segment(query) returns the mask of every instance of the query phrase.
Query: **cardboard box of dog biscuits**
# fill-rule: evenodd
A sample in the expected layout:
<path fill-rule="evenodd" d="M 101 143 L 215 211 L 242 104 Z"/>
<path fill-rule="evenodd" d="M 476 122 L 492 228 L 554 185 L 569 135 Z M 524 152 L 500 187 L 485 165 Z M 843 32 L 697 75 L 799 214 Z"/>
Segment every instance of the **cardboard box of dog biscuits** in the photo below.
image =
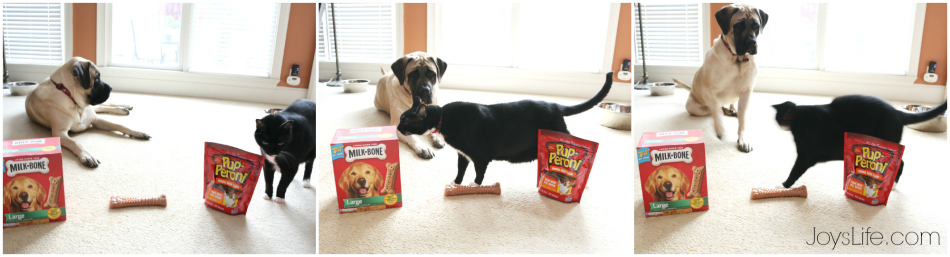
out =
<path fill-rule="evenodd" d="M 402 202 L 399 160 L 399 143 L 395 126 L 361 128 L 343 129 L 337 130 L 331 143 L 331 157 L 333 165 L 339 209 L 339 213 L 346 213 L 402 207 Z"/>
<path fill-rule="evenodd" d="M 14 140 L 3 141 L 3 195 L 4 203 L 3 210 L 4 220 L 3 227 L 7 228 L 66 220 L 62 158 L 60 143 L 60 138 L 56 137 Z"/>
<path fill-rule="evenodd" d="M 705 150 L 701 129 L 689 130 L 643 133 L 637 148 L 637 158 L 645 212 L 646 217 L 652 217 L 709 210 L 706 176 Z"/>

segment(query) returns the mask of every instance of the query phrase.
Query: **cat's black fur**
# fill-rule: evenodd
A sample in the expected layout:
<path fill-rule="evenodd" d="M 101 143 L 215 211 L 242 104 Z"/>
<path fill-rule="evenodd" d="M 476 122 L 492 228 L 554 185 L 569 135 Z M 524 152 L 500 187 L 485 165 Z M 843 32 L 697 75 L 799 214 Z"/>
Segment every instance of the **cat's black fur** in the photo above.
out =
<path fill-rule="evenodd" d="M 303 178 L 305 188 L 309 183 L 316 152 L 315 147 L 315 102 L 304 99 L 299 99 L 279 113 L 271 114 L 257 120 L 257 129 L 255 133 L 255 139 L 265 157 L 263 170 L 266 186 L 265 191 L 267 198 L 273 198 L 273 187 L 274 173 L 278 168 L 282 175 L 276 189 L 276 197 L 283 199 L 287 188 L 297 172 L 300 163 L 306 162 Z"/>
<path fill-rule="evenodd" d="M 897 143 L 901 142 L 904 125 L 922 122 L 933 118 L 945 112 L 947 107 L 947 101 L 937 107 L 927 112 L 912 114 L 898 110 L 882 100 L 873 96 L 861 95 L 846 95 L 834 99 L 829 105 L 798 106 L 788 101 L 781 104 L 773 105 L 777 112 L 775 118 L 781 127 L 788 127 L 793 135 L 798 156 L 789 176 L 782 186 L 789 188 L 811 167 L 820 162 L 835 160 L 843 160 L 844 148 L 844 132 L 857 133 L 871 136 Z M 896 178 L 896 183 L 900 179 L 904 164 L 902 160 Z"/>
<path fill-rule="evenodd" d="M 581 113 L 595 106 L 605 98 L 612 86 L 612 72 L 609 72 L 604 86 L 594 97 L 583 103 L 573 106 L 567 106 L 543 101 L 525 100 L 515 102 L 487 105 L 465 102 L 453 102 L 443 106 L 422 104 L 420 98 L 415 97 L 413 107 L 402 114 L 397 129 L 404 134 L 426 134 L 439 129 L 446 142 L 460 152 L 458 158 L 458 173 L 454 183 L 460 184 L 470 160 L 474 163 L 476 173 L 475 184 L 481 184 L 488 164 L 495 159 L 516 163 L 534 161 L 538 156 L 538 130 L 542 129 L 556 131 L 569 134 L 564 117 Z"/>

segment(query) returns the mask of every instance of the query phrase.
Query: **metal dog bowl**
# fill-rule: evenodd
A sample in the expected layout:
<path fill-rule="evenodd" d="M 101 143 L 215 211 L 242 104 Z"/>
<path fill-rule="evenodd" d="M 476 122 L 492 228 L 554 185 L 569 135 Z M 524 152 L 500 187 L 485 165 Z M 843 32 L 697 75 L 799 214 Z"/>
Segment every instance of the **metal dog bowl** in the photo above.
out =
<path fill-rule="evenodd" d="M 269 109 L 265 109 L 264 112 L 268 114 L 275 114 L 280 112 L 284 110 L 280 108 L 271 108 Z"/>
<path fill-rule="evenodd" d="M 930 120 L 918 123 L 905 125 L 908 127 L 919 131 L 928 132 L 942 133 L 947 131 L 947 115 L 948 114 L 944 113 Z M 923 105 L 903 105 L 900 110 L 910 113 L 916 113 L 925 112 L 930 110 L 934 107 Z"/>
<path fill-rule="evenodd" d="M 606 127 L 621 130 L 631 130 L 631 106 L 626 104 L 604 102 L 599 104 L 598 106 L 601 112 L 600 124 Z"/>
<path fill-rule="evenodd" d="M 343 84 L 345 94 L 346 93 L 352 93 L 365 92 L 367 87 L 368 86 L 370 81 L 369 80 L 361 79 L 352 79 L 350 80 L 344 80 L 340 82 Z"/>
<path fill-rule="evenodd" d="M 674 94 L 674 90 L 677 84 L 672 82 L 658 82 L 656 83 L 651 83 L 650 86 L 650 91 L 652 96 L 663 96 L 670 95 Z"/>
<path fill-rule="evenodd" d="M 17 82 L 12 82 L 8 84 L 10 87 L 12 96 L 13 95 L 27 95 L 38 86 L 38 82 L 24 81 L 21 81 Z"/>

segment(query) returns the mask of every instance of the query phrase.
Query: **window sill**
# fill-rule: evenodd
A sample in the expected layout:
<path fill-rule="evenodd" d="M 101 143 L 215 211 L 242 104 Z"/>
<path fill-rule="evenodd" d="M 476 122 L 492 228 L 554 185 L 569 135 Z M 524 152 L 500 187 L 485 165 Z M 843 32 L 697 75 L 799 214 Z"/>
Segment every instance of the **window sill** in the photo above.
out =
<path fill-rule="evenodd" d="M 759 68 L 755 91 L 764 92 L 837 96 L 849 94 L 868 94 L 890 100 L 933 103 L 943 101 L 946 91 L 946 86 L 936 85 L 914 84 L 917 78 L 913 76 L 845 73 L 824 71 L 769 68 Z M 674 78 L 692 85 L 694 75 L 700 66 L 670 66 L 646 65 L 650 82 L 670 81 Z M 642 77 L 642 69 L 640 65 L 636 65 L 633 75 L 635 81 Z"/>
<path fill-rule="evenodd" d="M 102 79 L 111 85 L 116 91 L 196 97 L 253 102 L 259 102 L 279 104 L 288 104 L 299 98 L 306 98 L 307 88 L 278 87 L 279 79 L 271 78 L 247 77 L 217 74 L 188 73 L 188 72 L 109 67 L 101 67 Z M 12 80 L 23 80 L 41 82 L 61 66 L 55 65 L 18 65 L 8 64 L 7 68 L 10 72 Z"/>
<path fill-rule="evenodd" d="M 606 73 L 592 73 L 558 72 L 526 70 L 510 68 L 461 65 L 454 65 L 450 63 L 440 85 L 443 88 L 534 94 L 574 97 L 582 98 L 595 95 L 603 85 Z M 344 79 L 369 79 L 372 84 L 376 84 L 382 75 L 380 68 L 389 71 L 390 63 L 341 63 L 340 64 Z M 631 101 L 631 83 L 614 82 L 607 99 L 625 101 Z M 332 78 L 336 71 L 336 62 L 320 62 L 320 70 L 319 75 L 320 81 L 326 81 Z"/>

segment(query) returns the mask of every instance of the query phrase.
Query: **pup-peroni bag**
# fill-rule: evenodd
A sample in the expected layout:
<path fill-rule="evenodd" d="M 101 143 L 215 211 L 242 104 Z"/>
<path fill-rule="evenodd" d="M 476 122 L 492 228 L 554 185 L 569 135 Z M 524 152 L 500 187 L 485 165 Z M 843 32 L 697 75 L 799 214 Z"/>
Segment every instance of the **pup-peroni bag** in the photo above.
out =
<path fill-rule="evenodd" d="M 599 144 L 594 142 L 558 132 L 546 130 L 539 130 L 538 139 L 538 183 L 539 193 L 566 203 L 575 202 L 579 203 L 587 182 Z"/>
<path fill-rule="evenodd" d="M 262 168 L 263 160 L 262 156 L 244 151 L 230 146 L 216 143 L 206 142 L 205 146 L 204 181 L 204 198 L 207 206 L 232 215 L 245 214 L 251 200 Z"/>
<path fill-rule="evenodd" d="M 901 163 L 904 146 L 899 144 L 869 136 L 855 133 L 845 133 L 844 166 L 844 190 L 847 197 L 872 205 L 886 205 Z"/>

